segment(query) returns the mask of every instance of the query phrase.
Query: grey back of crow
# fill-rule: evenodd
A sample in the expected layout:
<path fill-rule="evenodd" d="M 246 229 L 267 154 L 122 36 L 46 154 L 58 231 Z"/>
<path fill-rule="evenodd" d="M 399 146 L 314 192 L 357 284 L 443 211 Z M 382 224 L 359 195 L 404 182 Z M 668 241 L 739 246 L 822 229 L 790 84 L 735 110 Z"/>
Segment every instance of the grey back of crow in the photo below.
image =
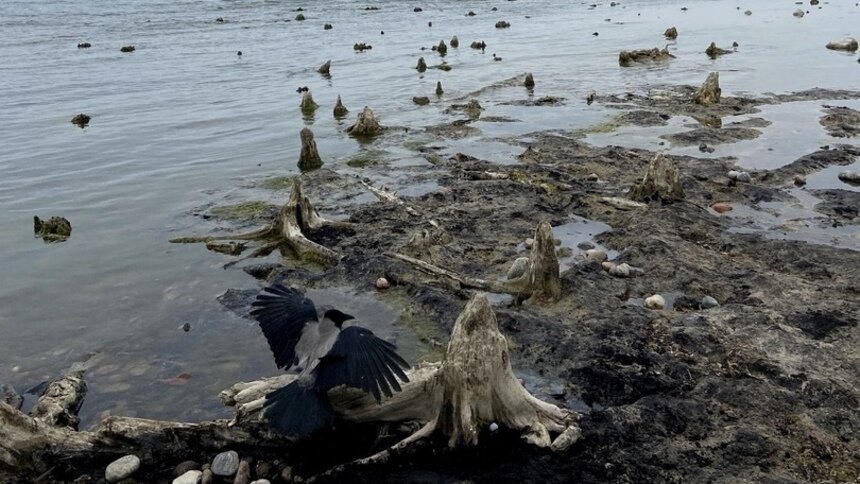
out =
<path fill-rule="evenodd" d="M 398 381 L 409 382 L 404 370 L 410 366 L 397 352 L 394 345 L 375 336 L 370 330 L 357 326 L 343 327 L 344 322 L 355 318 L 336 309 L 330 309 L 320 314 L 313 302 L 297 290 L 278 284 L 264 289 L 252 305 L 251 313 L 259 323 L 279 368 L 288 369 L 297 365 L 301 370 L 296 381 L 267 395 L 264 414 L 276 429 L 289 436 L 303 437 L 329 424 L 334 416 L 327 399 L 327 391 L 341 385 L 357 388 L 373 395 L 380 402 L 383 394 L 389 397 L 401 389 Z"/>

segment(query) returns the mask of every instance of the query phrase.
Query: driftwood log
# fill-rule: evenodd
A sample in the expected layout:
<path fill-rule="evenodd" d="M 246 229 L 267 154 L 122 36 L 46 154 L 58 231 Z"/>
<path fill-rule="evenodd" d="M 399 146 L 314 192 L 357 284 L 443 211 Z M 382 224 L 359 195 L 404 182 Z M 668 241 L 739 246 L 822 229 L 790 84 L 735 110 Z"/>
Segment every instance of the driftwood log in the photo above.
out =
<path fill-rule="evenodd" d="M 172 239 L 172 243 L 207 243 L 217 240 L 258 240 L 263 241 L 264 245 L 256 249 L 249 257 L 257 257 L 267 255 L 279 248 L 285 248 L 293 252 L 297 258 L 316 261 L 327 264 L 335 264 L 340 260 L 339 255 L 332 250 L 308 239 L 306 234 L 327 226 L 341 226 L 345 223 L 330 221 L 320 216 L 307 197 L 303 195 L 301 176 L 293 179 L 293 187 L 288 201 L 281 209 L 278 217 L 265 227 L 249 233 L 219 236 L 187 237 Z M 231 265 L 239 261 L 234 261 Z"/>
<path fill-rule="evenodd" d="M 479 293 L 473 297 L 456 321 L 443 362 L 420 365 L 408 372 L 410 381 L 397 393 L 379 403 L 370 395 L 351 388 L 337 387 L 328 392 L 332 407 L 341 419 L 353 422 L 416 422 L 422 425 L 417 432 L 378 453 L 345 466 L 384 461 L 421 438 L 442 434 L 450 447 L 478 445 L 480 434 L 494 425 L 521 432 L 526 442 L 557 451 L 564 450 L 578 440 L 580 432 L 576 413 L 539 400 L 528 392 L 513 373 L 507 340 L 499 331 L 495 316 L 486 295 Z M 19 476 L 49 475 L 58 465 L 81 469 L 131 452 L 150 465 L 163 461 L 172 462 L 181 457 L 206 455 L 230 447 L 251 447 L 286 452 L 298 444 L 273 432 L 262 421 L 262 405 L 266 394 L 291 382 L 295 375 L 284 375 L 255 382 L 236 384 L 221 393 L 221 401 L 237 410 L 235 419 L 196 423 L 172 422 L 109 416 L 93 431 L 77 431 L 65 425 L 69 418 L 55 418 L 56 414 L 77 413 L 86 387 L 79 375 L 72 375 L 53 383 L 37 404 L 32 416 L 0 401 L 0 471 Z M 343 470 L 342 466 L 328 472 L 333 473 Z"/>
<path fill-rule="evenodd" d="M 523 274 L 511 280 L 485 280 L 459 274 L 414 257 L 399 253 L 389 253 L 387 256 L 403 261 L 428 274 L 452 280 L 464 287 L 497 293 L 506 293 L 515 296 L 518 301 L 529 300 L 530 302 L 553 301 L 560 297 L 561 287 L 559 272 L 559 265 L 550 224 L 544 221 L 539 224 L 535 232 L 533 245 Z M 416 238 L 425 240 L 432 237 L 432 233 L 424 236 L 416 235 L 406 247 L 413 251 Z"/>

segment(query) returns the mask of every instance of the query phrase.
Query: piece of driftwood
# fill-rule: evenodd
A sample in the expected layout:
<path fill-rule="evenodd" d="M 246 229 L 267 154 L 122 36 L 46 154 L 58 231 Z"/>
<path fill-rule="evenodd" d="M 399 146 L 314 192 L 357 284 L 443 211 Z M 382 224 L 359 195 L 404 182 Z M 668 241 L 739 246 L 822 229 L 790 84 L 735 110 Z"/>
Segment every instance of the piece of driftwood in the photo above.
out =
<path fill-rule="evenodd" d="M 308 198 L 303 195 L 301 176 L 293 179 L 293 187 L 288 201 L 281 209 L 277 218 L 262 228 L 248 233 L 218 236 L 186 237 L 172 239 L 171 243 L 207 243 L 216 240 L 257 240 L 265 242 L 262 246 L 254 250 L 248 258 L 264 256 L 279 248 L 285 248 L 292 251 L 299 258 L 330 264 L 338 263 L 340 256 L 332 250 L 308 239 L 306 234 L 327 226 L 341 226 L 345 223 L 329 221 L 320 216 Z M 239 261 L 234 261 L 228 265 L 234 264 Z"/>
<path fill-rule="evenodd" d="M 520 301 L 527 300 L 534 302 L 556 300 L 560 297 L 561 287 L 559 272 L 559 265 L 550 225 L 546 222 L 541 222 L 536 229 L 533 244 L 524 273 L 515 279 L 507 280 L 486 280 L 459 274 L 455 272 L 407 255 L 399 253 L 389 253 L 388 256 L 405 262 L 426 273 L 455 281 L 464 287 L 497 293 L 505 293 L 513 295 Z"/>
<path fill-rule="evenodd" d="M 479 292 L 472 298 L 455 323 L 444 359 L 438 363 L 422 364 L 408 371 L 409 382 L 402 385 L 402 390 L 379 403 L 370 395 L 353 388 L 337 387 L 329 391 L 329 399 L 336 414 L 344 420 L 361 423 L 416 422 L 423 425 L 416 433 L 372 456 L 333 469 L 328 473 L 337 473 L 351 466 L 383 461 L 420 439 L 439 433 L 446 438 L 449 447 L 477 445 L 482 430 L 495 425 L 521 432 L 526 442 L 557 451 L 564 450 L 578 440 L 580 432 L 576 413 L 539 400 L 527 391 L 512 371 L 507 340 L 500 332 L 487 296 Z M 15 476 L 39 476 L 59 466 L 82 468 L 132 452 L 149 464 L 205 455 L 231 447 L 252 447 L 259 451 L 268 449 L 285 454 L 301 443 L 286 438 L 271 430 L 262 419 L 262 406 L 266 394 L 291 382 L 295 375 L 282 375 L 254 382 L 236 384 L 221 393 L 220 400 L 236 409 L 235 419 L 195 423 L 173 422 L 121 417 L 108 417 L 93 431 L 75 431 L 60 420 L 25 414 L 0 401 L 0 471 Z M 37 402 L 36 408 L 56 407 L 50 400 L 73 413 L 77 411 L 85 385 L 77 383 L 79 376 L 71 376 L 64 383 L 56 385 Z"/>

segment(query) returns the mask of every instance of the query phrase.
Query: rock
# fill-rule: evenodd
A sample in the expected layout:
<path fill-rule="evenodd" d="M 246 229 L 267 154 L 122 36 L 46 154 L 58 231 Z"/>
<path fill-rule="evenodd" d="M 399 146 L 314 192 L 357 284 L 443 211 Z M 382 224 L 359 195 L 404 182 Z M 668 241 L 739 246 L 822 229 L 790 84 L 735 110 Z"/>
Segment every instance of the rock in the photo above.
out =
<path fill-rule="evenodd" d="M 586 99 L 587 105 L 591 105 L 593 102 L 596 96 L 596 92 L 592 90 L 587 94 Z"/>
<path fill-rule="evenodd" d="M 92 118 L 88 115 L 82 113 L 73 117 L 71 121 L 72 123 L 77 125 L 82 128 L 86 127 Z"/>
<path fill-rule="evenodd" d="M 584 251 L 584 255 L 589 258 L 593 259 L 599 262 L 603 262 L 608 259 L 608 255 L 605 251 L 598 249 L 589 249 Z"/>
<path fill-rule="evenodd" d="M 717 300 L 710 296 L 705 296 L 701 299 L 700 306 L 701 309 L 708 309 L 720 306 Z"/>
<path fill-rule="evenodd" d="M 92 45 L 88 42 L 77 43 L 77 48 L 80 49 L 90 48 L 91 46 Z"/>
<path fill-rule="evenodd" d="M 659 310 L 664 309 L 666 304 L 665 300 L 661 295 L 657 294 L 658 295 L 653 295 L 649 297 L 644 300 L 644 306 L 649 309 Z"/>
<path fill-rule="evenodd" d="M 303 21 L 305 20 L 305 16 L 303 14 L 299 13 L 295 18 L 296 21 Z"/>
<path fill-rule="evenodd" d="M 668 51 L 668 46 L 663 49 L 658 48 L 629 51 L 621 51 L 619 54 L 619 64 L 622 66 L 627 66 L 634 62 L 657 61 L 667 60 L 675 57 Z"/>
<path fill-rule="evenodd" d="M 615 268 L 616 264 L 610 261 L 605 261 L 600 264 L 602 269 L 605 271 L 611 270 L 614 266 Z"/>
<path fill-rule="evenodd" d="M 712 153 L 716 150 L 714 148 L 710 147 L 705 143 L 701 143 L 699 146 L 699 151 L 705 153 Z"/>
<path fill-rule="evenodd" d="M 354 136 L 365 137 L 371 137 L 380 133 L 383 129 L 376 119 L 372 111 L 369 107 L 365 106 L 361 113 L 357 117 L 355 123 L 347 129 L 348 133 Z"/>
<path fill-rule="evenodd" d="M 255 466 L 255 475 L 262 478 L 269 477 L 273 475 L 273 469 L 272 465 L 268 462 L 264 461 L 258 461 Z"/>
<path fill-rule="evenodd" d="M 526 74 L 524 82 L 524 86 L 528 89 L 533 89 L 535 86 L 535 84 L 532 73 L 531 74 L 530 72 Z"/>
<path fill-rule="evenodd" d="M 203 471 L 201 480 L 201 484 L 213 484 L 214 482 L 214 475 L 210 468 L 204 468 Z"/>
<path fill-rule="evenodd" d="M 584 241 L 577 244 L 577 248 L 578 248 L 582 250 L 588 250 L 593 249 L 596 247 L 592 242 L 588 241 Z"/>
<path fill-rule="evenodd" d="M 307 90 L 303 92 L 302 100 L 300 106 L 301 112 L 305 115 L 312 115 L 319 106 L 318 104 L 314 102 L 311 92 Z"/>
<path fill-rule="evenodd" d="M 287 466 L 282 469 L 280 473 L 281 479 L 285 481 L 286 482 L 292 482 L 293 480 L 293 471 L 292 467 L 288 466 Z"/>
<path fill-rule="evenodd" d="M 330 24 L 326 23 L 325 25 L 324 23 L 324 30 L 329 30 L 333 29 L 333 28 L 332 24 Z"/>
<path fill-rule="evenodd" d="M 223 23 L 224 21 L 223 17 L 219 17 L 214 20 L 218 23 Z"/>
<path fill-rule="evenodd" d="M 41 220 L 38 216 L 34 216 L 34 233 L 36 237 L 40 237 L 47 242 L 58 242 L 65 241 L 71 234 L 72 228 L 69 221 L 62 217 L 52 217 L 47 220 Z"/>
<path fill-rule="evenodd" d="M 507 279 L 510 280 L 516 279 L 524 274 L 528 264 L 529 258 L 527 257 L 520 257 L 515 260 L 509 269 L 507 273 Z"/>
<path fill-rule="evenodd" d="M 721 214 L 724 213 L 731 211 L 733 208 L 730 204 L 723 202 L 719 202 L 712 204 L 711 207 L 714 211 Z"/>
<path fill-rule="evenodd" d="M 260 479 L 252 482 L 251 484 L 271 484 L 269 480 L 265 479 Z"/>
<path fill-rule="evenodd" d="M 425 72 L 427 70 L 427 66 L 425 61 L 423 57 L 420 57 L 417 64 L 416 69 L 421 73 Z"/>
<path fill-rule="evenodd" d="M 858 41 L 851 37 L 847 37 L 842 39 L 834 41 L 829 42 L 826 46 L 827 49 L 834 50 L 839 50 L 853 52 L 858 50 Z"/>
<path fill-rule="evenodd" d="M 365 43 L 355 43 L 353 47 L 354 51 L 363 52 L 366 50 L 371 50 L 373 46 Z"/>
<path fill-rule="evenodd" d="M 732 51 L 720 48 L 716 46 L 715 42 L 711 42 L 711 43 L 708 47 L 705 52 L 709 57 L 714 58 L 718 57 L 718 56 L 731 53 Z"/>
<path fill-rule="evenodd" d="M 508 28 L 512 25 L 508 22 L 503 20 L 496 22 L 495 27 L 500 29 L 503 28 Z"/>
<path fill-rule="evenodd" d="M 805 186 L 807 182 L 805 177 L 801 175 L 796 175 L 793 180 L 795 185 L 798 186 Z"/>
<path fill-rule="evenodd" d="M 181 329 L 185 332 L 190 332 L 191 328 L 191 327 L 190 323 L 186 322 L 181 327 Z"/>
<path fill-rule="evenodd" d="M 189 471 L 196 470 L 200 470 L 200 464 L 192 460 L 188 460 L 182 462 L 175 467 L 173 475 L 178 477 L 184 474 Z"/>
<path fill-rule="evenodd" d="M 651 162 L 642 181 L 631 188 L 628 195 L 631 200 L 642 202 L 659 201 L 663 203 L 670 203 L 681 200 L 685 197 L 681 186 L 679 173 L 673 161 L 662 154 L 657 154 Z"/>
<path fill-rule="evenodd" d="M 375 285 L 377 289 L 382 290 L 389 289 L 390 285 L 389 281 L 385 278 L 381 277 L 376 280 Z"/>
<path fill-rule="evenodd" d="M 599 181 L 599 176 L 595 173 L 590 173 L 585 177 L 586 181 L 595 182 Z"/>
<path fill-rule="evenodd" d="M 349 112 L 347 108 L 343 104 L 340 95 L 338 95 L 337 101 L 335 106 L 333 112 L 335 118 L 341 118 L 346 116 Z"/>
<path fill-rule="evenodd" d="M 752 12 L 749 10 L 747 10 L 743 13 L 748 16 L 752 15 Z"/>
<path fill-rule="evenodd" d="M 313 133 L 309 128 L 305 127 L 300 133 L 301 145 L 300 157 L 298 161 L 298 166 L 301 171 L 311 170 L 320 168 L 323 164 L 323 162 L 318 152 Z"/>
<path fill-rule="evenodd" d="M 569 247 L 561 247 L 556 250 L 557 257 L 561 258 L 565 258 L 573 256 L 573 250 Z"/>
<path fill-rule="evenodd" d="M 132 45 L 127 45 L 129 46 L 125 46 L 121 47 L 120 51 L 123 53 L 128 53 L 133 52 L 135 51 L 135 47 Z"/>
<path fill-rule="evenodd" d="M 329 60 L 319 67 L 317 71 L 321 74 L 326 75 L 330 75 L 331 60 Z"/>
<path fill-rule="evenodd" d="M 415 7 L 413 10 L 413 12 L 417 12 L 416 13 L 424 11 L 423 10 L 423 9 L 419 7 Z"/>
<path fill-rule="evenodd" d="M 529 250 L 533 247 L 534 243 L 534 239 L 532 238 L 526 238 L 524 242 L 524 247 Z"/>
<path fill-rule="evenodd" d="M 203 472 L 198 470 L 190 470 L 173 479 L 172 484 L 198 484 L 202 479 Z"/>
<path fill-rule="evenodd" d="M 250 484 L 251 480 L 251 474 L 250 465 L 248 461 L 243 459 L 239 464 L 233 484 Z"/>
<path fill-rule="evenodd" d="M 860 184 L 860 172 L 857 172 L 849 170 L 849 171 L 840 172 L 838 175 L 839 180 L 851 184 Z"/>
<path fill-rule="evenodd" d="M 419 96 L 421 97 L 413 97 L 413 103 L 414 103 L 421 106 L 430 104 L 430 100 L 428 97 L 424 96 Z"/>
<path fill-rule="evenodd" d="M 625 263 L 621 263 L 623 264 L 618 264 L 611 267 L 608 271 L 609 275 L 616 277 L 623 278 L 630 277 L 631 273 L 631 267 Z"/>
<path fill-rule="evenodd" d="M 452 37 L 449 43 L 452 48 L 458 48 L 459 46 L 459 40 L 457 36 L 456 35 Z"/>
<path fill-rule="evenodd" d="M 673 40 L 677 38 L 678 34 L 677 28 L 673 26 L 669 28 L 664 32 L 664 36 L 668 39 Z"/>
<path fill-rule="evenodd" d="M 435 94 L 438 96 L 442 96 L 444 93 L 444 91 L 442 87 L 441 81 L 437 81 L 437 85 L 435 90 Z"/>
<path fill-rule="evenodd" d="M 135 473 L 140 468 L 140 459 L 134 455 L 126 455 L 108 465 L 105 472 L 105 478 L 107 481 L 112 483 L 120 481 L 129 477 Z"/>
<path fill-rule="evenodd" d="M 479 41 L 475 41 L 470 44 L 471 49 L 478 49 L 483 51 L 486 47 L 486 43 L 483 41 L 477 42 Z"/>
<path fill-rule="evenodd" d="M 747 172 L 744 171 L 730 170 L 727 175 L 729 179 L 739 182 L 747 182 L 747 183 L 751 181 L 751 175 Z"/>
<path fill-rule="evenodd" d="M 470 16 L 474 16 L 477 14 L 473 11 L 470 11 L 465 15 Z"/>
<path fill-rule="evenodd" d="M 237 56 L 241 57 L 242 55 L 242 51 L 238 51 L 237 54 Z"/>
<path fill-rule="evenodd" d="M 476 99 L 471 99 L 465 106 L 464 110 L 467 116 L 471 118 L 478 118 L 483 110 L 482 106 L 480 104 Z"/>
<path fill-rule="evenodd" d="M 445 56 L 447 54 L 447 50 L 448 48 L 444 41 L 445 40 L 441 40 L 436 48 L 436 50 L 441 56 Z"/>
<path fill-rule="evenodd" d="M 711 72 L 701 86 L 694 95 L 693 101 L 698 104 L 705 106 L 709 106 L 719 104 L 721 95 L 721 89 L 719 83 L 719 72 Z"/>
<path fill-rule="evenodd" d="M 799 18 L 800 18 L 804 17 L 805 13 L 802 9 L 798 9 L 793 12 L 793 16 Z"/>
<path fill-rule="evenodd" d="M 211 464 L 211 470 L 214 475 L 227 477 L 232 476 L 239 470 L 239 457 L 237 452 L 231 450 L 216 455 Z"/>

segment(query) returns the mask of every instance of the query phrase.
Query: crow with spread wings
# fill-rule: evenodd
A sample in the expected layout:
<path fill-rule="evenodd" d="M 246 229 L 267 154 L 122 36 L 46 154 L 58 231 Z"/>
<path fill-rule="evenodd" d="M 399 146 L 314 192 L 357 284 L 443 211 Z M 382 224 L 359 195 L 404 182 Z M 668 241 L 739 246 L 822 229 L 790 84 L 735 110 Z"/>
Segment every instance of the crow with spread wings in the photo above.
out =
<path fill-rule="evenodd" d="M 287 386 L 267 394 L 263 413 L 275 429 L 284 434 L 296 438 L 305 437 L 326 426 L 333 420 L 334 414 L 327 397 L 327 391 L 341 385 L 357 388 L 373 395 L 379 403 L 383 394 L 388 397 L 401 389 L 398 378 L 404 382 L 409 381 L 403 370 L 409 368 L 408 363 L 396 353 L 394 345 L 375 336 L 370 330 L 357 326 L 343 327 L 344 322 L 355 318 L 336 309 L 329 309 L 320 314 L 312 301 L 296 290 L 277 283 L 260 293 L 253 304 L 251 313 L 258 322 L 274 355 L 277 367 L 287 370 L 294 366 L 299 370 L 299 377 Z"/>

